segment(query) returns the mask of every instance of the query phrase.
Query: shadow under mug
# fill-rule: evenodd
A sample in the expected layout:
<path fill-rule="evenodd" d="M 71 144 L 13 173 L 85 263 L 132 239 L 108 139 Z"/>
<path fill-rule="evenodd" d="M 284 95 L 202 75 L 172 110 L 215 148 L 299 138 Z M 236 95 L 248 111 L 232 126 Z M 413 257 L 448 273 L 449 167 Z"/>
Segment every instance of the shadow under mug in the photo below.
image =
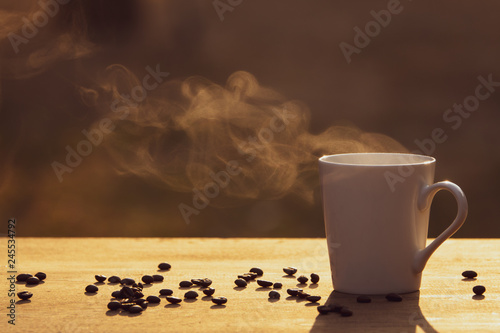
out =
<path fill-rule="evenodd" d="M 465 195 L 457 185 L 448 181 L 434 183 L 435 159 L 429 156 L 410 154 L 384 153 L 355 153 L 324 156 L 319 159 L 319 168 L 322 191 L 325 226 L 331 267 L 333 286 L 336 291 L 355 294 L 377 294 L 414 292 L 420 289 L 421 275 L 427 261 L 435 250 L 461 227 L 467 216 L 468 207 Z M 458 213 L 452 224 L 430 244 L 426 247 L 430 207 L 434 194 L 443 189 L 450 191 L 454 196 L 458 205 Z"/>

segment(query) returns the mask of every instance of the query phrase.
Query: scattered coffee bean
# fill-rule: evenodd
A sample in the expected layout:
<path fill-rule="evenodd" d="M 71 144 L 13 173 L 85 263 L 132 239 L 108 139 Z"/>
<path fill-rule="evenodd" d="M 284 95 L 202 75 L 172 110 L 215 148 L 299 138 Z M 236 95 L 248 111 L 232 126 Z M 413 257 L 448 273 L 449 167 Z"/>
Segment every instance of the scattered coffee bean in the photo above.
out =
<path fill-rule="evenodd" d="M 167 298 L 166 296 L 166 300 L 170 303 L 174 304 L 178 304 L 178 303 L 182 302 L 182 299 L 177 297 L 172 296 L 168 296 Z"/>
<path fill-rule="evenodd" d="M 299 288 L 290 288 L 292 289 L 287 289 L 287 293 L 291 296 L 297 296 L 298 292 L 302 292 L 303 290 Z"/>
<path fill-rule="evenodd" d="M 208 287 L 212 284 L 212 280 L 211 280 L 207 278 L 204 278 L 200 280 L 200 285 L 203 287 Z"/>
<path fill-rule="evenodd" d="M 121 304 L 121 309 L 123 309 L 123 310 L 127 311 L 131 308 L 130 307 L 137 305 L 135 303 L 131 302 L 124 302 L 122 303 Z"/>
<path fill-rule="evenodd" d="M 353 315 L 353 312 L 349 309 L 346 307 L 342 307 L 342 309 L 340 311 L 340 315 L 343 317 L 348 317 Z"/>
<path fill-rule="evenodd" d="M 140 291 L 134 291 L 134 293 L 133 297 L 136 298 L 140 298 L 144 297 L 144 294 Z"/>
<path fill-rule="evenodd" d="M 203 293 L 208 296 L 212 296 L 214 294 L 215 290 L 215 289 L 210 287 L 210 288 L 203 290 Z"/>
<path fill-rule="evenodd" d="M 118 301 L 110 301 L 107 306 L 109 310 L 115 311 L 116 310 L 117 310 L 121 308 L 121 303 Z"/>
<path fill-rule="evenodd" d="M 306 299 L 308 301 L 314 303 L 319 302 L 317 301 L 321 300 L 321 296 L 307 296 Z"/>
<path fill-rule="evenodd" d="M 203 280 L 199 279 L 191 279 L 191 281 L 193 284 L 194 285 L 201 285 L 201 281 Z"/>
<path fill-rule="evenodd" d="M 311 283 L 315 284 L 319 282 L 320 278 L 318 274 L 314 273 L 313 273 L 309 276 L 311 277 L 310 281 L 311 279 Z"/>
<path fill-rule="evenodd" d="M 486 288 L 485 287 L 481 285 L 478 285 L 473 287 L 473 292 L 477 295 L 483 295 L 483 294 L 486 290 Z"/>
<path fill-rule="evenodd" d="M 244 274 L 242 275 L 238 275 L 238 278 L 241 279 L 242 279 L 248 282 L 249 281 L 253 279 L 254 278 L 250 275 L 248 274 Z"/>
<path fill-rule="evenodd" d="M 218 305 L 221 305 L 227 303 L 227 298 L 225 297 L 214 297 L 213 299 L 212 297 L 212 302 Z"/>
<path fill-rule="evenodd" d="M 402 301 L 402 297 L 399 295 L 394 293 L 390 293 L 386 295 L 386 299 L 389 301 L 394 302 L 400 302 Z"/>
<path fill-rule="evenodd" d="M 123 298 L 121 294 L 121 291 L 113 291 L 111 295 L 113 297 L 117 299 L 121 299 Z"/>
<path fill-rule="evenodd" d="M 121 281 L 121 279 L 117 276 L 112 276 L 108 278 L 108 282 L 113 283 L 120 283 Z"/>
<path fill-rule="evenodd" d="M 147 302 L 146 299 L 142 298 L 137 298 L 139 299 L 135 299 L 134 302 L 135 303 L 139 305 L 145 302 Z"/>
<path fill-rule="evenodd" d="M 20 299 L 25 300 L 27 300 L 33 296 L 34 295 L 30 292 L 26 291 L 22 291 L 22 292 L 17 293 L 17 295 Z"/>
<path fill-rule="evenodd" d="M 297 294 L 298 297 L 302 299 L 304 299 L 310 296 L 312 296 L 308 293 L 303 291 L 299 291 Z"/>
<path fill-rule="evenodd" d="M 274 290 L 273 290 L 269 292 L 269 298 L 272 299 L 280 299 L 280 293 Z"/>
<path fill-rule="evenodd" d="M 156 282 L 160 282 L 164 281 L 164 277 L 161 275 L 155 274 L 157 275 L 154 275 L 152 276 L 154 281 Z"/>
<path fill-rule="evenodd" d="M 140 289 L 141 287 L 141 291 L 142 290 L 144 286 L 143 285 L 143 284 L 139 282 L 137 285 Z"/>
<path fill-rule="evenodd" d="M 104 282 L 106 280 L 106 276 L 102 275 L 95 275 L 95 277 L 96 281 L 100 282 Z"/>
<path fill-rule="evenodd" d="M 146 309 L 147 309 L 147 308 L 149 304 L 149 302 L 147 301 L 145 301 L 137 305 L 141 306 L 141 308 Z"/>
<path fill-rule="evenodd" d="M 170 289 L 162 289 L 159 291 L 160 295 L 162 295 L 169 296 L 173 294 L 173 291 Z"/>
<path fill-rule="evenodd" d="M 196 291 L 192 290 L 187 292 L 186 292 L 184 296 L 184 298 L 189 299 L 194 299 L 198 297 L 198 293 Z"/>
<path fill-rule="evenodd" d="M 256 273 L 258 276 L 262 276 L 264 273 L 262 269 L 255 267 L 251 269 L 250 268 L 250 272 Z"/>
<path fill-rule="evenodd" d="M 121 297 L 124 298 L 132 298 L 134 295 L 134 290 L 132 290 L 132 288 L 125 286 L 120 291 Z"/>
<path fill-rule="evenodd" d="M 243 279 L 239 278 L 234 281 L 237 286 L 240 287 L 245 287 L 247 286 L 247 282 Z"/>
<path fill-rule="evenodd" d="M 37 285 L 41 282 L 40 281 L 37 277 L 31 276 L 33 277 L 29 277 L 26 281 L 26 284 L 29 285 Z"/>
<path fill-rule="evenodd" d="M 94 285 L 89 285 L 85 288 L 86 292 L 91 293 L 96 293 L 98 291 L 98 287 Z"/>
<path fill-rule="evenodd" d="M 125 279 L 121 279 L 120 283 L 123 285 L 133 285 L 135 282 L 135 280 L 130 278 L 123 278 Z"/>
<path fill-rule="evenodd" d="M 322 306 L 318 306 L 317 309 L 320 314 L 329 314 L 327 313 L 332 312 L 332 308 L 331 310 L 330 306 L 326 305 L 320 305 Z"/>
<path fill-rule="evenodd" d="M 463 277 L 471 279 L 477 277 L 478 274 L 474 271 L 470 270 L 465 270 L 467 271 L 462 272 L 462 275 Z"/>
<path fill-rule="evenodd" d="M 185 288 L 190 287 L 194 284 L 192 282 L 185 280 L 186 281 L 181 281 L 179 284 L 179 286 Z"/>
<path fill-rule="evenodd" d="M 256 279 L 259 275 L 257 273 L 253 272 L 249 272 L 244 274 L 247 275 L 251 276 L 252 280 Z"/>
<path fill-rule="evenodd" d="M 172 266 L 168 263 L 162 262 L 164 263 L 160 263 L 158 266 L 159 269 L 162 270 L 169 270 L 171 267 Z"/>
<path fill-rule="evenodd" d="M 154 280 L 153 276 L 148 275 L 144 275 L 141 279 L 145 284 L 151 284 Z"/>
<path fill-rule="evenodd" d="M 329 307 L 330 307 L 332 312 L 334 312 L 339 313 L 343 307 L 343 306 L 337 303 L 332 303 L 334 304 L 330 304 Z"/>
<path fill-rule="evenodd" d="M 260 286 L 265 288 L 273 286 L 273 282 L 265 280 L 257 280 L 257 284 L 260 285 Z"/>
<path fill-rule="evenodd" d="M 16 278 L 17 281 L 20 282 L 26 282 L 27 279 L 33 276 L 32 274 L 22 273 L 23 274 L 18 274 Z"/>
<path fill-rule="evenodd" d="M 309 280 L 306 276 L 302 275 L 301 276 L 297 278 L 297 281 L 302 284 L 304 284 Z"/>
<path fill-rule="evenodd" d="M 361 295 L 357 297 L 357 302 L 360 303 L 369 303 L 371 302 L 371 298 L 368 296 L 365 295 Z"/>
<path fill-rule="evenodd" d="M 297 268 L 293 267 L 286 267 L 284 268 L 283 269 L 283 270 L 286 274 L 291 276 L 295 274 L 297 272 Z"/>
<path fill-rule="evenodd" d="M 282 287 L 282 283 L 278 282 L 276 282 L 275 284 L 274 282 L 273 288 L 277 289 L 281 289 Z"/>
<path fill-rule="evenodd" d="M 151 295 L 152 296 L 149 296 L 145 299 L 150 303 L 160 303 L 161 299 L 157 296 Z"/>
<path fill-rule="evenodd" d="M 131 313 L 139 313 L 143 311 L 143 308 L 141 306 L 137 305 L 134 305 L 132 306 L 127 310 Z"/>
<path fill-rule="evenodd" d="M 40 281 L 42 281 L 46 279 L 46 274 L 42 272 L 39 272 L 35 274 L 35 277 L 39 278 Z"/>

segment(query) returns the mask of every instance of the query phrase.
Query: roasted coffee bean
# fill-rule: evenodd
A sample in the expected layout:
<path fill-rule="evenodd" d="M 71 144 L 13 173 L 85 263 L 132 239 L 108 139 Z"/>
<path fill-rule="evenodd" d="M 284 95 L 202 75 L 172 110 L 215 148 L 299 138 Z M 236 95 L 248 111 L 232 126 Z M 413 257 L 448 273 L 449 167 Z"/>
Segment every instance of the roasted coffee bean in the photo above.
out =
<path fill-rule="evenodd" d="M 120 283 L 123 285 L 130 285 L 130 286 L 134 284 L 135 282 L 135 280 L 130 278 L 123 278 L 125 279 L 121 279 Z"/>
<path fill-rule="evenodd" d="M 244 275 L 238 275 L 237 277 L 240 279 L 242 279 L 248 282 L 249 281 L 253 279 L 253 277 L 252 276 L 247 274 L 242 274 Z"/>
<path fill-rule="evenodd" d="M 26 280 L 26 284 L 29 285 L 37 285 L 41 282 L 40 281 L 37 277 L 32 276 L 34 277 L 30 277 Z"/>
<path fill-rule="evenodd" d="M 304 299 L 310 296 L 312 296 L 308 293 L 303 291 L 299 291 L 297 294 L 298 297 L 302 299 Z"/>
<path fill-rule="evenodd" d="M 257 273 L 253 272 L 249 272 L 244 274 L 247 275 L 251 276 L 252 280 L 256 279 L 259 275 Z"/>
<path fill-rule="evenodd" d="M 313 272 L 310 276 L 311 283 L 315 284 L 319 282 L 320 278 L 318 274 L 314 273 Z"/>
<path fill-rule="evenodd" d="M 196 291 L 192 290 L 187 292 L 186 292 L 184 296 L 184 298 L 189 299 L 194 299 L 198 297 L 198 293 Z"/>
<path fill-rule="evenodd" d="M 161 275 L 156 275 L 158 274 L 152 276 L 154 281 L 156 282 L 160 282 L 164 281 L 164 277 Z"/>
<path fill-rule="evenodd" d="M 141 308 L 146 309 L 148 307 L 149 303 L 148 301 L 145 301 L 137 305 L 141 306 Z"/>
<path fill-rule="evenodd" d="M 369 303 L 371 302 L 371 298 L 368 296 L 365 295 L 361 295 L 357 297 L 357 302 L 360 303 Z"/>
<path fill-rule="evenodd" d="M 471 279 L 477 277 L 478 274 L 475 271 L 469 270 L 462 272 L 462 275 L 463 277 Z"/>
<path fill-rule="evenodd" d="M 147 275 L 143 275 L 145 276 L 142 276 L 141 280 L 146 284 L 151 284 L 154 280 L 153 276 Z"/>
<path fill-rule="evenodd" d="M 104 282 L 106 280 L 106 276 L 102 275 L 95 275 L 95 277 L 96 281 L 100 282 Z"/>
<path fill-rule="evenodd" d="M 144 286 L 143 285 L 143 284 L 139 282 L 137 285 L 141 290 L 142 290 Z"/>
<path fill-rule="evenodd" d="M 309 280 L 306 276 L 302 275 L 301 276 L 297 278 L 297 281 L 302 284 L 304 284 Z"/>
<path fill-rule="evenodd" d="M 281 289 L 282 287 L 282 283 L 278 282 L 276 282 L 275 284 L 274 282 L 273 288 L 277 289 Z"/>
<path fill-rule="evenodd" d="M 292 296 L 297 296 L 298 292 L 302 292 L 303 290 L 299 288 L 290 288 L 292 289 L 287 289 L 287 293 Z"/>
<path fill-rule="evenodd" d="M 39 278 L 40 281 L 42 281 L 46 279 L 46 274 L 42 272 L 39 272 L 35 274 L 35 277 Z"/>
<path fill-rule="evenodd" d="M 173 294 L 173 291 L 170 289 L 162 289 L 159 291 L 160 295 L 162 295 L 169 296 Z"/>
<path fill-rule="evenodd" d="M 239 278 L 234 281 L 237 286 L 240 287 L 245 287 L 247 286 L 247 282 L 243 279 Z"/>
<path fill-rule="evenodd" d="M 353 315 L 353 312 L 349 309 L 346 307 L 342 307 L 342 309 L 340 311 L 340 315 L 343 317 L 348 317 Z"/>
<path fill-rule="evenodd" d="M 162 262 L 164 263 L 160 263 L 158 266 L 159 269 L 162 270 L 169 270 L 171 267 L 172 266 L 168 263 Z"/>
<path fill-rule="evenodd" d="M 131 302 L 125 302 L 121 303 L 121 308 L 126 311 L 127 311 L 131 308 L 130 307 L 137 305 L 135 303 Z"/>
<path fill-rule="evenodd" d="M 322 306 L 318 306 L 317 309 L 320 314 L 329 314 L 327 313 L 332 312 L 332 309 L 327 305 L 320 305 Z"/>
<path fill-rule="evenodd" d="M 262 269 L 255 267 L 253 268 L 252 269 L 251 267 L 250 272 L 256 273 L 258 277 L 259 276 L 262 276 L 264 273 Z"/>
<path fill-rule="evenodd" d="M 394 302 L 400 302 L 402 301 L 402 297 L 399 295 L 394 293 L 390 293 L 386 295 L 386 299 L 389 301 Z"/>
<path fill-rule="evenodd" d="M 152 296 L 149 296 L 145 299 L 150 303 L 160 303 L 161 299 L 157 296 L 151 295 Z"/>
<path fill-rule="evenodd" d="M 260 285 L 260 286 L 265 288 L 273 286 L 273 282 L 265 280 L 257 280 L 257 284 Z"/>
<path fill-rule="evenodd" d="M 203 290 L 203 293 L 208 296 L 212 296 L 214 294 L 215 290 L 215 289 L 210 287 L 210 288 Z"/>
<path fill-rule="evenodd" d="M 121 292 L 122 291 L 113 291 L 111 295 L 113 297 L 117 299 L 121 299 L 123 298 Z"/>
<path fill-rule="evenodd" d="M 22 273 L 23 274 L 18 274 L 16 278 L 17 281 L 20 282 L 26 282 L 27 279 L 33 276 L 32 274 Z"/>
<path fill-rule="evenodd" d="M 112 312 L 113 311 L 117 310 L 122 307 L 122 303 L 121 303 L 117 301 L 112 301 L 108 303 L 108 310 L 109 308 Z"/>
<path fill-rule="evenodd" d="M 221 305 L 227 303 L 227 298 L 225 297 L 214 297 L 213 299 L 212 297 L 212 302 L 218 305 Z"/>
<path fill-rule="evenodd" d="M 477 295 L 483 295 L 486 290 L 486 288 L 485 287 L 481 285 L 478 285 L 473 287 L 473 292 Z"/>
<path fill-rule="evenodd" d="M 319 302 L 317 301 L 321 300 L 321 296 L 307 296 L 306 299 L 308 301 L 314 303 Z"/>
<path fill-rule="evenodd" d="M 137 298 L 139 299 L 134 299 L 133 302 L 139 305 L 144 302 L 147 302 L 146 299 L 142 298 Z"/>
<path fill-rule="evenodd" d="M 193 284 L 194 285 L 201 285 L 201 281 L 203 280 L 199 279 L 191 279 L 191 281 Z"/>
<path fill-rule="evenodd" d="M 91 293 L 96 293 L 98 291 L 98 287 L 94 285 L 89 285 L 85 288 L 86 292 Z"/>
<path fill-rule="evenodd" d="M 132 306 L 127 310 L 131 313 L 139 313 L 143 311 L 143 308 L 141 306 L 137 305 L 134 305 Z"/>
<path fill-rule="evenodd" d="M 17 295 L 20 299 L 25 300 L 27 300 L 33 296 L 34 295 L 30 292 L 26 291 L 22 291 L 22 292 L 17 293 Z"/>
<path fill-rule="evenodd" d="M 117 276 L 112 276 L 108 278 L 108 282 L 113 283 L 120 283 L 121 281 L 121 279 Z"/>
<path fill-rule="evenodd" d="M 179 284 L 179 286 L 185 288 L 190 287 L 194 284 L 192 282 L 185 280 L 186 281 L 181 281 Z"/>
<path fill-rule="evenodd" d="M 212 284 L 212 280 L 211 280 L 207 278 L 204 278 L 200 280 L 200 285 L 203 287 L 208 287 Z"/>
<path fill-rule="evenodd" d="M 182 302 L 182 299 L 177 297 L 172 296 L 168 296 L 167 298 L 166 296 L 166 300 L 170 303 L 174 304 L 178 304 L 178 303 Z"/>
<path fill-rule="evenodd" d="M 122 298 L 132 298 L 134 295 L 134 290 L 133 292 L 132 288 L 125 286 L 120 291 L 120 295 L 121 293 Z"/>
<path fill-rule="evenodd" d="M 280 293 L 276 291 L 273 290 L 269 292 L 269 298 L 272 299 L 280 299 Z"/>
<path fill-rule="evenodd" d="M 342 305 L 335 303 L 331 304 L 328 306 L 330 307 L 332 312 L 336 312 L 339 313 L 343 307 Z"/>
<path fill-rule="evenodd" d="M 144 294 L 140 291 L 135 291 L 133 297 L 136 298 L 140 298 L 144 297 Z"/>
<path fill-rule="evenodd" d="M 293 267 L 286 267 L 284 268 L 283 269 L 283 270 L 286 274 L 291 276 L 295 274 L 297 272 L 297 268 Z"/>

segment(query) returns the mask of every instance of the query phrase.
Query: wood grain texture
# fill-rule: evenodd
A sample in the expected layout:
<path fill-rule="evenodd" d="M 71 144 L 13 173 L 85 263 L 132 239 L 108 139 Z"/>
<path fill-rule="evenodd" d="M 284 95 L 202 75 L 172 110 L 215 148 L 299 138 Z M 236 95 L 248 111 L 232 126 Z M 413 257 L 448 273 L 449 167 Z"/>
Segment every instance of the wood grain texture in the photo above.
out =
<path fill-rule="evenodd" d="M 7 324 L 6 309 L 8 303 L 5 265 L 2 274 L 2 313 L 0 331 L 35 332 L 130 332 L 135 331 L 158 332 L 293 332 L 297 331 L 374 332 L 500 332 L 500 239 L 451 239 L 444 243 L 431 258 L 425 270 L 420 293 L 405 294 L 402 303 L 389 303 L 382 297 L 374 297 L 371 304 L 355 303 L 355 296 L 332 292 L 328 258 L 325 239 L 270 239 L 156 238 L 17 238 L 17 273 L 47 272 L 46 282 L 34 287 L 17 284 L 17 291 L 30 290 L 35 294 L 30 302 L 16 304 L 16 327 Z M 216 290 L 215 296 L 226 296 L 228 300 L 226 307 L 216 307 L 207 297 L 190 303 L 183 302 L 177 307 L 169 306 L 165 300 L 138 315 L 107 311 L 106 307 L 112 291 L 119 289 L 119 285 L 101 284 L 97 294 L 92 296 L 84 294 L 84 288 L 95 281 L 94 274 L 114 275 L 138 279 L 145 274 L 161 274 L 165 276 L 165 282 L 154 284 L 144 289 L 144 295 L 157 295 L 161 288 L 172 288 L 176 296 L 182 297 L 186 290 L 181 290 L 177 284 L 182 280 L 201 277 L 210 277 Z M 297 285 L 296 279 L 284 277 L 282 268 L 286 266 L 296 266 L 300 271 L 295 275 L 317 273 L 322 277 L 317 285 L 308 285 L 304 288 L 312 294 L 322 296 L 321 304 L 327 302 L 338 302 L 354 310 L 354 316 L 344 318 L 335 314 L 319 315 L 315 305 L 288 297 L 286 289 Z M 275 302 L 268 301 L 268 292 L 253 282 L 243 290 L 235 289 L 234 281 L 238 274 L 244 273 L 256 265 L 265 271 L 264 279 L 283 283 L 280 300 Z M 478 283 L 487 287 L 484 299 L 473 299 L 472 287 Z M 461 272 L 467 269 L 476 270 L 479 274 L 477 281 L 462 281 Z M 173 264 L 170 271 L 157 273 L 157 264 L 163 261 Z M 5 237 L 0 246 L 6 250 Z"/>

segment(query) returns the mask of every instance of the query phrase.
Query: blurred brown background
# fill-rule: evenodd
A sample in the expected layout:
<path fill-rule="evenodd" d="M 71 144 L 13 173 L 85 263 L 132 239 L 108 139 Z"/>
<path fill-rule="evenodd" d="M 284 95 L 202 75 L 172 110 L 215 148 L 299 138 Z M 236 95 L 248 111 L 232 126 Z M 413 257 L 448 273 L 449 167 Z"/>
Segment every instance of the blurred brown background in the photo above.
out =
<path fill-rule="evenodd" d="M 364 131 L 384 133 L 411 151 L 417 149 L 415 141 L 429 138 L 433 128 L 443 128 L 449 138 L 431 153 L 437 158 L 436 180 L 449 179 L 462 187 L 469 200 L 469 218 L 456 237 L 499 237 L 500 139 L 500 90 L 493 93 L 455 131 L 443 119 L 444 112 L 474 93 L 480 75 L 500 82 L 500 24 L 498 20 L 500 5 L 495 1 L 442 1 L 437 3 L 422 1 L 401 1 L 399 13 L 392 15 L 391 22 L 347 63 L 339 46 L 342 41 L 353 45 L 356 26 L 362 29 L 373 17 L 370 12 L 388 9 L 388 1 L 246 1 L 226 3 L 222 22 L 212 1 L 72 1 L 59 7 L 59 11 L 26 43 L 19 44 L 19 52 L 15 53 L 7 36 L 11 32 L 22 33 L 23 17 L 30 18 L 41 6 L 35 1 L 1 1 L 2 51 L 0 98 L 0 218 L 17 218 L 19 236 L 208 236 L 307 237 L 324 235 L 321 201 L 309 204 L 291 195 L 275 200 L 237 200 L 228 208 L 208 207 L 186 224 L 178 210 L 179 203 L 191 203 L 192 194 L 173 191 L 136 176 L 119 176 L 107 151 L 99 147 L 59 183 L 50 163 L 64 160 L 67 145 L 74 146 L 83 138 L 81 131 L 90 127 L 99 117 L 79 96 L 78 87 L 92 82 L 103 68 L 115 63 L 123 64 L 141 78 L 145 75 L 144 67 L 159 64 L 162 70 L 170 72 L 168 80 L 200 75 L 222 85 L 234 71 L 243 70 L 253 73 L 262 85 L 273 88 L 288 98 L 302 100 L 311 110 L 310 132 L 318 133 L 335 124 L 350 124 Z M 456 204 L 449 193 L 439 193 L 433 203 L 429 236 L 433 238 L 449 225 L 455 214 Z M 69 45 L 53 42 L 63 33 L 71 35 Z"/>

